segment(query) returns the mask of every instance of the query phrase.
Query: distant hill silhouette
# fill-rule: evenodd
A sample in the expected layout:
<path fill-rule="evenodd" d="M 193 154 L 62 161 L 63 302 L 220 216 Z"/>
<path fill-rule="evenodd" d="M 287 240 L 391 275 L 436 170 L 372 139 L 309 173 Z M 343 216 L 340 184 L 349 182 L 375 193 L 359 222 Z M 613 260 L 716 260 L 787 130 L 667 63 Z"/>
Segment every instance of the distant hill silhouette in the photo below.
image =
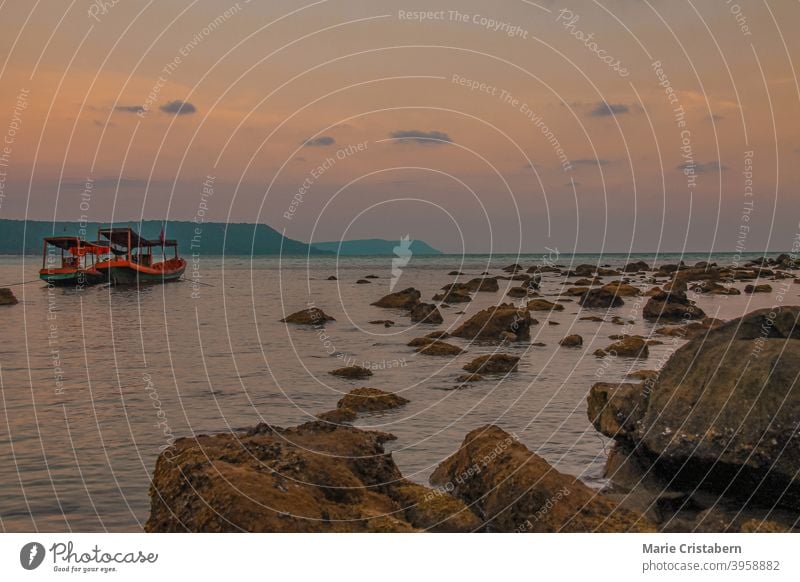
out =
<path fill-rule="evenodd" d="M 274 229 L 264 224 L 231 224 L 212 222 L 198 224 L 188 221 L 170 221 L 166 224 L 165 237 L 179 240 L 179 253 L 187 257 L 194 252 L 211 255 L 240 255 L 307 254 L 329 254 L 324 251 L 295 240 L 284 237 Z M 0 219 L 0 254 L 41 254 L 43 236 L 81 236 L 81 225 L 77 222 L 63 222 L 31 221 Z M 119 222 L 112 225 L 105 222 L 102 226 L 131 226 L 147 238 L 158 239 L 163 225 L 163 221 L 148 220 L 140 222 Z M 85 239 L 96 240 L 99 223 L 90 223 L 85 226 Z M 203 228 L 199 240 L 199 246 L 192 248 L 192 241 L 197 227 Z"/>
<path fill-rule="evenodd" d="M 339 242 L 339 241 L 312 243 L 312 246 L 318 249 L 349 256 L 360 255 L 395 255 L 394 248 L 398 246 L 400 242 L 396 240 L 395 241 L 380 239 L 363 239 L 359 240 L 350 240 Z M 413 255 L 440 255 L 442 252 L 430 246 L 423 241 L 415 240 L 410 243 L 410 249 Z"/>

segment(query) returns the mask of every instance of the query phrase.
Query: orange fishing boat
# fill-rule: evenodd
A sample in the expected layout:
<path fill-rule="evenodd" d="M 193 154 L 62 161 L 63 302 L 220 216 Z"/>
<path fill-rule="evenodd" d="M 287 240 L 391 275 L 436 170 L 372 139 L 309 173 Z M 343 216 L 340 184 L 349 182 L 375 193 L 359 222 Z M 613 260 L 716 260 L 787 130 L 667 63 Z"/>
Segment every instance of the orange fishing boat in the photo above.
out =
<path fill-rule="evenodd" d="M 40 278 L 51 285 L 62 286 L 82 286 L 91 285 L 102 282 L 105 278 L 104 274 L 96 268 L 97 259 L 112 252 L 109 246 L 101 243 L 85 241 L 78 237 L 68 236 L 44 237 L 44 246 L 42 267 L 39 273 Z M 60 256 L 56 253 L 60 250 Z"/>
<path fill-rule="evenodd" d="M 96 264 L 96 269 L 102 273 L 106 273 L 110 282 L 115 285 L 132 285 L 178 281 L 186 269 L 186 261 L 178 256 L 177 241 L 164 238 L 163 231 L 158 240 L 147 240 L 130 227 L 99 228 L 98 239 L 107 240 L 113 257 Z M 154 262 L 154 249 L 158 248 L 162 250 L 161 261 Z M 165 251 L 169 248 L 174 249 L 174 256 L 167 260 Z"/>

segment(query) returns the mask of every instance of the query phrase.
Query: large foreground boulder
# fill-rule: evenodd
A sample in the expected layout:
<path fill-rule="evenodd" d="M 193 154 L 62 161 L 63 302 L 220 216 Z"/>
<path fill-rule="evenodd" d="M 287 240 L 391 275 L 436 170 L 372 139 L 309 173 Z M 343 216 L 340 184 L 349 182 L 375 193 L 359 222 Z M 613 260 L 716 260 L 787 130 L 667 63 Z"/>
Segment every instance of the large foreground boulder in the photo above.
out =
<path fill-rule="evenodd" d="M 460 449 L 440 464 L 431 477 L 432 484 L 469 504 L 484 518 L 486 531 L 505 532 L 603 532 L 652 531 L 652 526 L 637 514 L 621 508 L 575 478 L 558 472 L 543 459 L 530 451 L 510 434 L 495 426 L 489 425 L 472 431 L 466 436 Z"/>
<path fill-rule="evenodd" d="M 489 341 L 516 340 L 514 341 L 526 340 L 530 338 L 530 326 L 535 323 L 527 309 L 521 309 L 511 304 L 501 304 L 501 305 L 488 308 L 479 312 L 453 331 L 451 335 L 462 338 Z"/>
<path fill-rule="evenodd" d="M 622 440 L 635 433 L 637 426 L 637 422 L 641 419 L 646 403 L 645 384 L 623 383 L 619 384 L 607 383 L 598 383 L 593 385 L 587 398 L 587 411 L 589 419 L 597 431 L 611 438 Z"/>
<path fill-rule="evenodd" d="M 150 491 L 151 511 L 144 530 L 151 532 L 383 532 L 436 531 L 468 532 L 480 528 L 480 520 L 459 500 L 403 479 L 390 454 L 385 453 L 383 443 L 394 438 L 386 433 L 370 432 L 317 420 L 288 430 L 263 424 L 243 433 L 179 439 L 158 457 Z"/>
<path fill-rule="evenodd" d="M 772 506 L 777 505 L 800 509 L 800 439 L 797 435 L 800 405 L 800 306 L 759 310 L 710 330 L 677 350 L 662 369 L 652 389 L 645 391 L 637 409 L 636 430 L 625 429 L 625 440 L 633 445 L 637 455 L 652 463 L 657 473 L 668 479 L 673 486 L 691 490 L 699 488 Z"/>

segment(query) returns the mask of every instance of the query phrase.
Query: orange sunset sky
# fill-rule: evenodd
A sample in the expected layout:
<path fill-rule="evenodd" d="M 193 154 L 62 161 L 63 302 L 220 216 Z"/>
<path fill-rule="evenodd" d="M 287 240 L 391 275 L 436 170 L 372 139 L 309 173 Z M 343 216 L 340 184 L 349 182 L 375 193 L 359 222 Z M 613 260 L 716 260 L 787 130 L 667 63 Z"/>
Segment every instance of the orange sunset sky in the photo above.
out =
<path fill-rule="evenodd" d="M 205 220 L 265 223 L 299 241 L 376 237 L 396 239 L 407 233 L 447 252 L 539 252 L 547 246 L 566 251 L 733 251 L 741 243 L 747 251 L 789 250 L 800 227 L 800 87 L 798 77 L 800 4 L 795 1 L 657 0 L 448 2 L 179 0 L 161 1 L 15 1 L 0 5 L 0 148 L 0 218 L 114 221 L 149 219 L 191 220 L 197 217 L 204 181 L 214 183 Z"/>

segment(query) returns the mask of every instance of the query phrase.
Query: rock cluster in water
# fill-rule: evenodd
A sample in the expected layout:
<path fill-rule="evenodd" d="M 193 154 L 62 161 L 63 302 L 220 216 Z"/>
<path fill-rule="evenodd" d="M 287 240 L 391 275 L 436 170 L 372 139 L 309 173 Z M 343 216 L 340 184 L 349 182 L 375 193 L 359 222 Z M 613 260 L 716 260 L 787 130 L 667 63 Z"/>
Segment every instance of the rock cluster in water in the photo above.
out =
<path fill-rule="evenodd" d="M 384 447 L 394 436 L 350 426 L 362 414 L 389 414 L 410 402 L 402 396 L 374 388 L 358 388 L 341 397 L 335 409 L 316 415 L 316 420 L 288 429 L 263 424 L 237 433 L 179 439 L 158 458 L 151 491 L 151 512 L 147 531 L 348 531 L 359 532 L 452 531 L 544 532 L 641 531 L 783 531 L 791 529 L 800 511 L 800 384 L 800 307 L 785 307 L 757 311 L 729 323 L 710 318 L 689 298 L 688 291 L 710 295 L 736 295 L 735 282 L 749 281 L 745 293 L 768 293 L 773 289 L 759 278 L 788 279 L 800 264 L 788 254 L 772 259 L 762 258 L 740 267 L 721 267 L 712 263 L 651 265 L 637 260 L 619 270 L 597 265 L 531 267 L 512 264 L 499 276 L 482 275 L 464 282 L 449 283 L 426 304 L 418 290 L 410 288 L 384 296 L 372 305 L 404 311 L 414 323 L 443 323 L 440 307 L 472 301 L 472 294 L 498 292 L 501 280 L 519 282 L 504 291 L 523 304 L 503 303 L 478 311 L 450 331 L 435 331 L 407 343 L 421 356 L 459 357 L 467 350 L 445 341 L 449 336 L 505 349 L 531 340 L 532 311 L 552 316 L 573 296 L 587 313 L 578 319 L 624 325 L 622 317 L 590 310 L 611 310 L 625 305 L 624 297 L 643 302 L 642 317 L 654 323 L 653 335 L 687 340 L 660 370 L 630 371 L 625 382 L 595 383 L 587 398 L 587 417 L 596 430 L 615 441 L 605 469 L 611 485 L 601 493 L 558 471 L 498 426 L 486 425 L 467 434 L 460 448 L 438 466 L 431 479 L 432 488 L 406 481 Z M 518 371 L 519 356 L 496 351 L 472 358 L 455 381 L 460 387 Z M 612 344 L 595 352 L 598 357 L 647 358 L 655 339 L 617 333 Z M 578 278 L 553 301 L 537 296 L 542 272 Z M 335 319 L 316 307 L 286 316 L 284 322 L 318 326 Z M 330 372 L 349 379 L 365 378 L 369 369 L 351 366 Z M 572 333 L 558 342 L 562 347 L 583 348 L 583 337 Z M 395 325 L 391 320 L 374 320 L 374 325 Z M 649 289 L 631 283 L 650 283 Z"/>

